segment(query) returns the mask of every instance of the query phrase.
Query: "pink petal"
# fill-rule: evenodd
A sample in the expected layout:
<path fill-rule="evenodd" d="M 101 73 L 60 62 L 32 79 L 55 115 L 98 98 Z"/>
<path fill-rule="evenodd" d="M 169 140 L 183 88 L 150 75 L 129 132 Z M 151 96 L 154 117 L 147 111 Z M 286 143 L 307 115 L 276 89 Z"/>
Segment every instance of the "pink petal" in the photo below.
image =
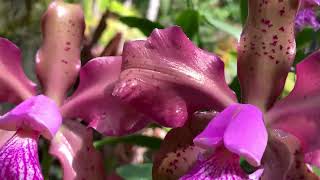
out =
<path fill-rule="evenodd" d="M 16 133 L 17 132 L 13 131 L 0 130 L 0 148 L 13 136 L 16 134 Z"/>
<path fill-rule="evenodd" d="M 232 154 L 226 150 L 220 148 L 215 151 L 212 156 L 205 160 L 201 161 L 198 162 L 192 170 L 178 180 L 194 180 L 198 179 L 219 180 L 229 179 L 236 180 L 248 180 L 249 178 L 247 174 L 241 169 L 239 162 L 239 157 L 233 154 Z"/>
<path fill-rule="evenodd" d="M 319 168 L 320 168 L 320 150 L 318 150 L 305 154 L 305 158 L 304 159 L 306 163 L 310 164 Z"/>
<path fill-rule="evenodd" d="M 21 64 L 21 53 L 17 46 L 8 40 L 0 37 L 0 101 L 3 102 L 19 103 L 23 100 L 35 95 L 36 92 L 34 83 L 30 81 L 24 73 Z"/>
<path fill-rule="evenodd" d="M 136 131 L 146 126 L 148 122 L 146 118 L 128 106 L 121 103 L 119 99 L 111 95 L 115 82 L 118 80 L 121 69 L 121 57 L 100 57 L 102 58 L 97 58 L 90 61 L 80 70 L 80 83 L 77 89 L 71 97 L 66 100 L 61 110 L 65 118 L 74 118 L 79 117 L 84 119 L 91 124 L 88 124 L 98 131 L 106 135 L 121 135 Z"/>
<path fill-rule="evenodd" d="M 252 105 L 246 104 L 235 104 L 230 106 L 223 111 L 214 118 L 209 124 L 205 130 L 194 139 L 194 143 L 200 147 L 209 148 L 216 148 L 223 145 L 230 151 L 244 157 L 251 165 L 256 166 L 260 166 L 260 161 L 262 157 L 267 144 L 268 136 L 266 128 L 264 125 L 262 113 L 258 108 Z"/>
<path fill-rule="evenodd" d="M 237 114 L 240 108 L 239 105 L 231 105 L 212 119 L 207 126 L 193 141 L 197 146 L 207 149 L 213 149 L 221 145 L 223 145 L 223 138 L 226 130 L 230 123 Z"/>
<path fill-rule="evenodd" d="M 269 0 L 267 1 L 249 0 L 249 14 L 247 22 L 243 32 L 242 33 L 240 43 L 238 49 L 238 74 L 241 86 L 243 102 L 255 105 L 261 108 L 263 111 L 269 108 L 274 102 L 283 90 L 285 80 L 295 57 L 296 48 L 294 32 L 294 22 L 296 13 L 299 6 L 299 0 Z"/>
<path fill-rule="evenodd" d="M 75 81 L 80 67 L 80 49 L 84 28 L 85 27 L 83 13 L 80 5 L 69 4 L 62 1 L 52 1 L 42 19 L 42 24 L 43 42 L 36 56 L 36 71 L 40 81 L 43 86 L 45 94 L 55 100 L 59 105 L 64 98 L 67 91 Z"/>
<path fill-rule="evenodd" d="M 320 83 L 320 51 L 317 51 L 309 56 L 303 61 L 297 65 L 297 78 L 295 86 L 291 93 L 287 97 L 276 103 L 272 109 L 266 114 L 266 118 L 271 127 L 281 129 L 296 136 L 301 142 L 306 153 L 316 150 L 320 147 L 320 142 L 318 137 L 320 130 Z"/>
<path fill-rule="evenodd" d="M 85 127 L 78 122 L 69 120 L 66 120 L 60 129 L 57 134 L 51 142 L 50 153 L 54 156 L 58 158 L 63 168 L 63 172 L 64 180 L 77 179 L 85 179 L 102 180 L 104 179 L 103 160 L 100 153 L 93 148 L 92 141 L 92 137 L 93 131 Z"/>
<path fill-rule="evenodd" d="M 121 74 L 119 83 L 117 84 L 113 94 L 119 97 L 125 102 L 129 103 L 139 110 L 164 126 L 177 127 L 182 126 L 190 114 L 197 110 L 205 108 L 212 108 L 216 110 L 220 110 L 232 103 L 236 102 L 235 94 L 229 89 L 225 81 L 224 74 L 224 64 L 216 55 L 211 54 L 196 47 L 187 37 L 179 27 L 174 26 L 163 30 L 155 29 L 146 41 L 133 41 L 125 44 L 123 52 L 124 65 L 123 66 L 124 70 Z"/>
<path fill-rule="evenodd" d="M 1 179 L 16 180 L 43 180 L 43 177 L 41 173 L 41 168 L 39 163 L 38 152 L 38 146 L 37 142 L 38 140 L 38 136 L 35 132 L 18 131 L 0 150 L 0 175 Z"/>
<path fill-rule="evenodd" d="M 24 129 L 30 129 L 39 132 L 48 139 L 52 138 L 58 130 L 61 124 L 62 120 L 59 109 L 55 102 L 51 99 L 43 95 L 39 95 L 30 98 L 24 101 L 13 109 L 0 118 L 0 128 L 7 130 L 17 130 L 21 128 Z"/>

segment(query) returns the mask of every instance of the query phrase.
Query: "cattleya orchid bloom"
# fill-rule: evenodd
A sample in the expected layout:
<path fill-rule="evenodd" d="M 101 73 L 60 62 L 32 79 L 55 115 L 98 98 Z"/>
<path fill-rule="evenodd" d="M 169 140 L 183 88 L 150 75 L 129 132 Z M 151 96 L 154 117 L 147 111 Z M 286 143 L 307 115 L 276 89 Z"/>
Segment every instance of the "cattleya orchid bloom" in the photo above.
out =
<path fill-rule="evenodd" d="M 315 31 L 319 30 L 320 26 L 320 21 L 317 17 L 316 10 L 319 10 L 320 6 L 320 1 L 318 0 L 303 0 L 301 4 L 300 9 L 296 17 L 296 22 L 295 20 L 297 30 L 301 30 L 304 28 L 302 27 L 308 26 L 312 27 Z"/>
<path fill-rule="evenodd" d="M 38 140 L 40 135 L 51 141 L 50 153 L 59 159 L 63 169 L 65 179 L 104 179 L 102 159 L 92 145 L 92 128 L 105 135 L 120 135 L 134 131 L 145 125 L 144 117 L 111 95 L 113 87 L 119 76 L 122 62 L 120 57 L 100 57 L 92 60 L 80 69 L 80 48 L 84 30 L 84 18 L 80 5 L 69 4 L 62 1 L 53 1 L 43 16 L 42 23 L 43 42 L 36 56 L 36 72 L 43 89 L 38 96 L 35 83 L 31 82 L 24 73 L 21 64 L 21 52 L 13 43 L 6 39 L 0 37 L 0 102 L 10 102 L 18 105 L 0 118 L 0 164 L 0 179 L 17 179 L 22 180 L 43 179 L 38 156 Z M 71 97 L 66 98 L 67 92 L 77 78 L 80 70 L 80 77 L 79 85 Z M 89 128 L 72 119 L 80 118 L 89 124 Z"/>
<path fill-rule="evenodd" d="M 237 102 L 235 95 L 226 84 L 224 76 L 223 62 L 215 55 L 198 48 L 189 40 L 179 27 L 174 26 L 163 30 L 155 29 L 147 40 L 132 41 L 125 44 L 122 57 L 124 62 L 119 81 L 116 85 L 113 94 L 162 125 L 176 128 L 169 132 L 158 154 L 156 155 L 153 170 L 154 179 L 253 179 L 317 179 L 316 175 L 309 169 L 306 163 L 319 166 L 319 147 L 320 142 L 317 137 L 320 125 L 319 103 L 320 81 L 320 51 L 317 51 L 296 66 L 297 80 L 294 88 L 290 94 L 281 100 L 277 100 L 283 89 L 286 78 L 294 60 L 296 48 L 294 32 L 296 15 L 299 8 L 299 0 L 249 0 L 249 15 L 238 46 L 238 75 L 241 87 L 241 102 Z M 251 166 L 256 167 L 255 172 L 249 176 L 240 166 L 240 157 L 244 158 Z M 203 112 L 205 117 L 194 117 L 194 112 L 209 109 L 220 112 L 214 115 Z"/>

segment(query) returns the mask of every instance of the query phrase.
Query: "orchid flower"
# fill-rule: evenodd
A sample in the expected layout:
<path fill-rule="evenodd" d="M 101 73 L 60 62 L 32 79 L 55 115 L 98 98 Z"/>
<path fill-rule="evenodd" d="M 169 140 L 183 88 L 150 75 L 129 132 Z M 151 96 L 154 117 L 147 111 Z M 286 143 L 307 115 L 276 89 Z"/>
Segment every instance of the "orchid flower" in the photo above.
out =
<path fill-rule="evenodd" d="M 296 22 L 295 20 L 297 30 L 301 30 L 304 28 L 302 27 L 308 26 L 312 27 L 315 31 L 319 30 L 320 26 L 320 21 L 316 14 L 316 10 L 319 10 L 320 6 L 320 1 L 318 0 L 302 0 L 302 1 L 299 12 L 298 13 L 296 17 Z"/>
<path fill-rule="evenodd" d="M 52 1 L 42 18 L 42 24 L 43 42 L 36 56 L 36 72 L 42 87 L 42 91 L 38 93 L 35 83 L 31 82 L 24 73 L 21 64 L 21 52 L 13 43 L 6 39 L 0 37 L 0 101 L 18 104 L 12 110 L 0 117 L 0 173 L 1 179 L 20 180 L 43 179 L 38 156 L 38 140 L 40 135 L 51 141 L 50 153 L 59 159 L 63 169 L 64 179 L 104 179 L 104 174 L 101 154 L 93 148 L 92 141 L 92 128 L 105 135 L 120 135 L 131 132 L 143 127 L 147 123 L 142 115 L 137 113 L 132 109 L 115 98 L 111 94 L 113 87 L 119 76 L 122 62 L 120 57 L 100 57 L 92 60 L 80 69 L 80 50 L 85 24 L 82 10 L 79 5 L 69 4 L 62 1 Z M 75 81 L 80 71 L 79 85 L 71 97 L 67 97 L 67 92 Z M 70 119 L 81 118 L 89 125 L 88 129 L 77 120 Z"/>
<path fill-rule="evenodd" d="M 238 46 L 238 75 L 241 87 L 241 102 L 237 102 L 235 95 L 226 84 L 224 76 L 223 63 L 216 55 L 207 52 L 196 47 L 186 36 L 179 27 L 174 26 L 163 30 L 155 29 L 147 40 L 132 41 L 125 44 L 122 57 L 124 62 L 119 81 L 116 85 L 113 94 L 160 124 L 175 128 L 167 135 L 159 152 L 155 157 L 153 172 L 153 179 L 180 179 L 184 180 L 203 179 L 318 179 L 305 164 L 318 165 L 320 142 L 317 137 L 320 127 L 319 110 L 320 75 L 318 70 L 320 66 L 320 51 L 315 52 L 296 66 L 297 74 L 297 80 L 293 91 L 285 98 L 278 100 L 283 89 L 286 78 L 294 59 L 296 49 L 294 31 L 296 14 L 299 8 L 299 0 L 249 0 L 249 15 Z M 255 172 L 249 175 L 240 166 L 240 157 L 244 158 L 254 168 Z M 220 112 L 214 115 L 203 115 L 207 118 L 193 118 L 194 112 L 209 109 Z"/>

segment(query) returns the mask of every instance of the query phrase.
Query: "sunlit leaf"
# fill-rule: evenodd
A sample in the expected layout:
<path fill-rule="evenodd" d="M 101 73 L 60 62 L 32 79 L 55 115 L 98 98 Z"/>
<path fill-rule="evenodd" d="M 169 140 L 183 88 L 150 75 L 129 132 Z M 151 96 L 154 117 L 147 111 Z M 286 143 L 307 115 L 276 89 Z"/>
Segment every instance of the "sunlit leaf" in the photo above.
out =
<path fill-rule="evenodd" d="M 149 20 L 144 18 L 135 17 L 131 17 L 127 16 L 129 17 L 121 17 L 119 20 L 124 23 L 130 27 L 134 27 L 139 29 L 141 32 L 147 36 L 151 33 L 153 29 L 157 28 L 161 29 L 165 28 L 160 24 L 155 22 L 153 22 Z"/>

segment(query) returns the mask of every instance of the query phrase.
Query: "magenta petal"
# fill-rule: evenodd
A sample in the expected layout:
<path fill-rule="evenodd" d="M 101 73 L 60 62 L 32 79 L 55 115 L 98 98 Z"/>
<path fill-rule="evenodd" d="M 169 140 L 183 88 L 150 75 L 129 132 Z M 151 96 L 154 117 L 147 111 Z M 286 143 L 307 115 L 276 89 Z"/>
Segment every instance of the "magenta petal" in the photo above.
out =
<path fill-rule="evenodd" d="M 318 150 L 305 154 L 305 158 L 304 159 L 306 163 L 310 164 L 319 168 L 320 168 L 320 150 Z"/>
<path fill-rule="evenodd" d="M 64 180 L 77 179 L 83 179 L 102 180 L 104 179 L 103 160 L 100 153 L 94 149 L 92 140 L 93 131 L 80 124 L 81 123 L 74 121 L 66 120 L 56 135 L 51 142 L 50 153 L 58 158 L 63 168 L 63 172 Z"/>
<path fill-rule="evenodd" d="M 205 130 L 194 139 L 194 143 L 200 147 L 209 148 L 215 148 L 223 143 L 226 148 L 232 152 L 244 157 L 248 162 L 254 166 L 259 166 L 262 157 L 267 144 L 268 136 L 266 129 L 264 125 L 262 113 L 258 108 L 252 105 L 246 104 L 236 104 L 230 106 L 223 111 L 214 118 L 209 124 Z"/>
<path fill-rule="evenodd" d="M 226 130 L 229 124 L 233 119 L 232 118 L 236 115 L 238 110 L 239 110 L 239 106 L 238 104 L 236 105 L 232 105 L 227 108 L 212 119 L 207 126 L 193 141 L 197 146 L 207 149 L 219 147 L 223 142 L 223 138 Z"/>
<path fill-rule="evenodd" d="M 199 109 L 208 108 L 212 108 L 216 110 L 221 110 L 230 104 L 236 102 L 235 94 L 229 89 L 225 81 L 224 74 L 224 64 L 216 55 L 211 54 L 196 47 L 187 37 L 179 27 L 175 26 L 161 30 L 157 29 L 153 31 L 148 39 L 143 41 L 133 41 L 125 44 L 123 52 L 124 65 L 123 66 L 124 70 L 121 74 L 120 81 L 116 86 L 114 91 L 114 95 L 119 97 L 125 102 L 129 103 L 142 112 L 161 124 L 167 126 L 175 127 L 182 126 L 187 119 L 188 115 Z"/>
<path fill-rule="evenodd" d="M 24 129 L 30 129 L 38 132 L 48 139 L 52 138 L 58 130 L 61 124 L 62 120 L 59 109 L 55 102 L 49 98 L 43 95 L 39 95 L 30 98 L 24 101 L 20 104 L 0 118 L 0 128 L 8 130 L 17 130 L 21 128 Z"/>
<path fill-rule="evenodd" d="M 146 117 L 138 113 L 127 105 L 123 105 L 118 98 L 112 96 L 113 87 L 115 82 L 118 80 L 121 69 L 121 57 L 101 57 L 89 61 L 80 71 L 80 83 L 77 89 L 71 97 L 66 100 L 62 107 L 62 113 L 65 118 L 74 118 L 79 117 L 90 123 L 89 125 L 101 133 L 108 135 L 121 135 L 136 131 L 146 126 L 148 122 Z"/>
<path fill-rule="evenodd" d="M 266 119 L 268 124 L 272 127 L 281 129 L 296 136 L 302 143 L 303 149 L 306 153 L 316 150 L 320 147 L 320 142 L 318 137 L 320 130 L 320 120 L 319 122 L 320 114 L 320 70 L 320 50 L 307 57 L 307 58 L 297 65 L 296 72 L 297 70 L 297 78 L 295 86 L 291 93 L 285 98 L 277 102 L 274 106 L 266 115 Z"/>
<path fill-rule="evenodd" d="M 0 102 L 7 102 L 18 103 L 25 99 L 26 99 L 36 94 L 35 88 L 35 84 L 29 80 L 25 74 L 24 75 L 23 69 L 21 63 L 21 53 L 18 47 L 16 47 L 13 43 L 6 39 L 0 37 Z"/>
<path fill-rule="evenodd" d="M 212 180 L 222 180 L 226 179 L 239 180 L 248 180 L 249 178 L 247 174 L 241 169 L 239 162 L 239 157 L 233 154 L 232 154 L 224 149 L 217 149 L 219 150 L 215 151 L 213 155 L 207 159 L 206 160 L 200 161 L 194 167 L 194 168 L 185 175 L 182 177 L 178 179 L 181 180 L 195 180 L 199 179 Z"/>
<path fill-rule="evenodd" d="M 244 157 L 251 165 L 255 166 L 259 166 L 264 152 L 267 145 L 268 138 L 268 134 L 266 128 L 264 124 L 262 112 L 256 107 L 252 105 L 241 105 L 234 114 L 230 123 L 225 132 L 224 137 L 224 144 L 226 148 L 232 152 Z"/>
<path fill-rule="evenodd" d="M 249 13 L 245 28 L 242 33 L 240 43 L 238 49 L 238 74 L 241 86 L 241 90 L 243 102 L 255 105 L 259 107 L 264 111 L 271 107 L 274 102 L 281 93 L 284 86 L 285 80 L 295 57 L 296 48 L 294 30 L 294 19 L 299 6 L 299 0 L 270 0 L 266 1 L 258 0 L 249 0 Z"/>
<path fill-rule="evenodd" d="M 0 175 L 1 179 L 16 180 L 43 180 L 43 177 L 41 173 L 41 168 L 39 163 L 38 152 L 38 145 L 37 143 L 38 139 L 38 135 L 33 132 L 28 132 L 18 131 L 16 135 L 11 138 L 0 150 Z"/>
<path fill-rule="evenodd" d="M 40 81 L 43 86 L 45 94 L 55 100 L 58 104 L 62 103 L 66 93 L 69 88 L 75 81 L 80 68 L 80 56 L 81 44 L 84 28 L 84 19 L 82 10 L 80 5 L 65 3 L 62 1 L 53 1 L 49 6 L 42 19 L 42 27 L 43 41 L 36 57 L 36 71 Z"/>
<path fill-rule="evenodd" d="M 318 20 L 315 10 L 314 10 L 311 8 L 306 8 L 304 9 L 299 11 L 296 17 L 295 23 L 298 30 L 302 30 L 305 26 L 311 26 L 316 32 L 320 27 L 320 20 Z"/>

